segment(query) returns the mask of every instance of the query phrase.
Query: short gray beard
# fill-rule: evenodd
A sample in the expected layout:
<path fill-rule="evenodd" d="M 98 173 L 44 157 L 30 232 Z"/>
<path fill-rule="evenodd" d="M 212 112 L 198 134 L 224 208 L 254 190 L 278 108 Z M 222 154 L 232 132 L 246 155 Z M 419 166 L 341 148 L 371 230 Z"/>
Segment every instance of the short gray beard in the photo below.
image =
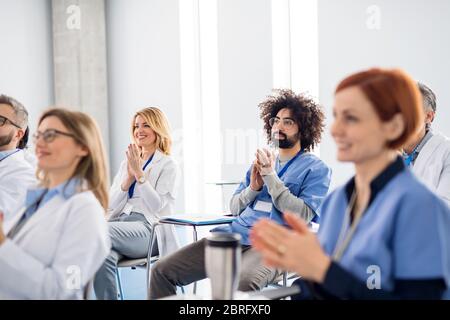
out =
<path fill-rule="evenodd" d="M 0 147 L 2 147 L 6 145 L 10 144 L 14 136 L 14 132 L 12 132 L 8 135 L 2 136 L 0 138 Z"/>

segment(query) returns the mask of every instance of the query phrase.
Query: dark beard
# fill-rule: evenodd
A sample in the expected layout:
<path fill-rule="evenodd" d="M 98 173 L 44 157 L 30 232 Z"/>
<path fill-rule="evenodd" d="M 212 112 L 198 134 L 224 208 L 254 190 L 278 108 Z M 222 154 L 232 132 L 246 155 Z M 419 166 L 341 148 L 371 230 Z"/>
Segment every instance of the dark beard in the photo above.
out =
<path fill-rule="evenodd" d="M 285 138 L 283 139 L 275 139 L 272 134 L 272 138 L 271 140 L 275 147 L 277 147 L 281 149 L 289 149 L 293 147 L 297 142 L 298 140 L 298 136 L 296 135 L 291 137 L 287 137 L 287 135 L 281 132 L 278 132 L 279 135 Z"/>
<path fill-rule="evenodd" d="M 0 137 L 0 147 L 2 147 L 9 144 L 12 141 L 14 134 L 12 131 L 9 135 L 3 136 Z"/>

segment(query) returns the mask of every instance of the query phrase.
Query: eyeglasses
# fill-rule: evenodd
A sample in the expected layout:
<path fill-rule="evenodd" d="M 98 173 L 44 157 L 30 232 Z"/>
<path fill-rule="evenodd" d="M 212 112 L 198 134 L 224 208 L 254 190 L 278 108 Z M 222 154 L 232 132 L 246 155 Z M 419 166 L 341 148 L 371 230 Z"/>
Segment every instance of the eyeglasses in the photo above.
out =
<path fill-rule="evenodd" d="M 277 117 L 274 117 L 269 119 L 269 123 L 270 127 L 273 127 L 275 125 L 279 126 L 282 121 L 283 127 L 288 128 L 288 129 L 293 127 L 295 125 L 295 121 L 289 118 L 285 118 L 281 119 Z"/>
<path fill-rule="evenodd" d="M 72 134 L 64 132 L 54 129 L 50 129 L 43 132 L 37 132 L 37 133 L 33 135 L 33 140 L 35 144 L 42 136 L 43 140 L 47 143 L 50 143 L 54 141 L 57 136 L 60 135 L 71 137 L 75 139 L 77 138 Z"/>
<path fill-rule="evenodd" d="M 8 122 L 14 126 L 20 129 L 21 129 L 21 127 L 9 119 L 3 116 L 0 116 L 0 127 L 4 126 L 6 122 Z"/>

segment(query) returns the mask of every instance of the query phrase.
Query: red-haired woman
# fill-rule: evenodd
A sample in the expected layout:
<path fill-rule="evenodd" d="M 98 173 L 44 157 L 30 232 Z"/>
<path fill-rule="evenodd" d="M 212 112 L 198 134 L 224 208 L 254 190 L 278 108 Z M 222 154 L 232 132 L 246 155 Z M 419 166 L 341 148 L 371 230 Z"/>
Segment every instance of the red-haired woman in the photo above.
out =
<path fill-rule="evenodd" d="M 260 221 L 252 231 L 252 242 L 255 248 L 261 251 L 267 264 L 294 271 L 303 277 L 295 282 L 302 288 L 301 293 L 294 298 L 309 299 L 320 298 L 355 299 L 441 299 L 448 286 L 450 275 L 449 247 L 450 211 L 447 205 L 416 179 L 398 155 L 397 150 L 418 128 L 423 119 L 420 93 L 415 82 L 401 70 L 372 69 L 352 75 L 341 82 L 336 89 L 333 111 L 334 117 L 331 133 L 337 145 L 339 161 L 352 162 L 355 167 L 355 176 L 343 186 L 331 193 L 324 202 L 318 238 L 308 231 L 304 223 L 294 215 L 286 213 L 285 219 L 292 229 L 285 228 L 268 221 Z"/>

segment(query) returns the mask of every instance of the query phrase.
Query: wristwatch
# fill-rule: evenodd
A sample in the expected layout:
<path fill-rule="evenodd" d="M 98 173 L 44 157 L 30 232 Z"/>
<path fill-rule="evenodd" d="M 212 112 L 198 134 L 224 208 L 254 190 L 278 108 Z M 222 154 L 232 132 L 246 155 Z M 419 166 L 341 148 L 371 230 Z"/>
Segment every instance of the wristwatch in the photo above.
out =
<path fill-rule="evenodd" d="M 137 179 L 137 181 L 139 184 L 143 184 L 146 180 L 145 176 L 143 175 L 141 176 Z"/>

